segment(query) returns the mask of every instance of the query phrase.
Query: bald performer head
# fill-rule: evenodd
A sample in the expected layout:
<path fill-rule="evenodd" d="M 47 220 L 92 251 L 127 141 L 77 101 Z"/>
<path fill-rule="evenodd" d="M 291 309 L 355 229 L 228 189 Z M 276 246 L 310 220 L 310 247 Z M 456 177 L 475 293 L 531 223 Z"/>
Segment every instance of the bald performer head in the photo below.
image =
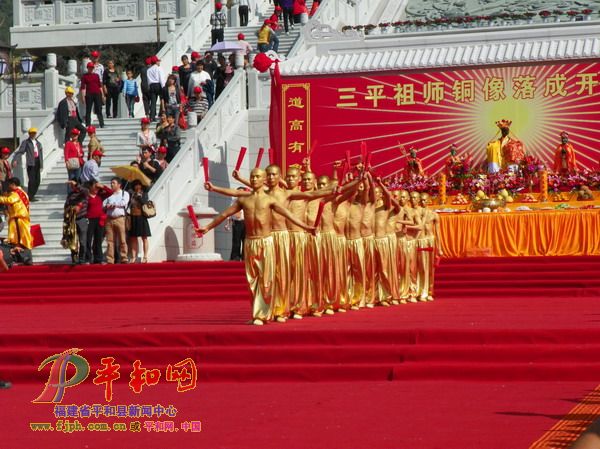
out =
<path fill-rule="evenodd" d="M 265 171 L 263 169 L 259 168 L 255 168 L 251 171 L 250 178 L 250 183 L 252 187 L 255 191 L 262 188 L 264 185 L 266 177 Z"/>
<path fill-rule="evenodd" d="M 274 164 L 270 164 L 272 165 L 267 166 L 265 172 L 266 170 L 266 183 L 269 188 L 273 188 L 279 185 L 281 177 L 281 171 L 280 167 Z"/>
<path fill-rule="evenodd" d="M 301 178 L 300 177 L 300 171 L 298 168 L 294 167 L 289 167 L 286 176 L 286 181 L 288 185 L 289 189 L 297 188 Z"/>
<path fill-rule="evenodd" d="M 317 181 L 317 187 L 319 190 L 328 188 L 329 186 L 330 188 L 331 181 L 329 177 L 325 175 L 321 176 L 320 176 Z"/>

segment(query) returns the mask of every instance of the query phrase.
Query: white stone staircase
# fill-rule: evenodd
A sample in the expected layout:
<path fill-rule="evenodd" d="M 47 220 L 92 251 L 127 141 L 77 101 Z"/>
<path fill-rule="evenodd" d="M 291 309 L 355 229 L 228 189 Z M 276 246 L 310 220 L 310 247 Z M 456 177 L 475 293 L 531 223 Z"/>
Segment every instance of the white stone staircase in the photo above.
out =
<path fill-rule="evenodd" d="M 61 155 L 43 178 L 37 196 L 38 201 L 31 203 L 31 222 L 41 225 L 46 244 L 33 250 L 34 262 L 64 262 L 70 259 L 70 254 L 68 250 L 64 250 L 60 245 L 62 234 L 63 208 L 67 190 L 66 186 L 67 174 L 64 163 L 64 159 Z M 110 167 L 121 165 L 129 165 L 135 158 L 138 152 L 136 144 L 136 135 L 140 128 L 140 119 L 105 119 L 105 128 L 99 128 L 96 123 L 98 137 L 105 149 L 105 156 L 102 161 L 100 169 L 101 182 L 108 184 L 113 174 Z M 83 146 L 87 158 L 87 136 Z M 183 142 L 185 133 L 181 136 Z"/>

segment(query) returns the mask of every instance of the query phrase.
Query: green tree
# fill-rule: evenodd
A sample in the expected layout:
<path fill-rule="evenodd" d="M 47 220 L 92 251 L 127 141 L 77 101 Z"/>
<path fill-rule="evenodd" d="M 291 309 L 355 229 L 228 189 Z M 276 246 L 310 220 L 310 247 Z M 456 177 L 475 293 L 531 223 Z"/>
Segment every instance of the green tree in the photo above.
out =
<path fill-rule="evenodd" d="M 12 17 L 13 13 L 12 8 L 12 1 L 0 1 L 0 40 L 8 44 L 10 39 L 9 36 L 9 29 L 12 24 Z"/>

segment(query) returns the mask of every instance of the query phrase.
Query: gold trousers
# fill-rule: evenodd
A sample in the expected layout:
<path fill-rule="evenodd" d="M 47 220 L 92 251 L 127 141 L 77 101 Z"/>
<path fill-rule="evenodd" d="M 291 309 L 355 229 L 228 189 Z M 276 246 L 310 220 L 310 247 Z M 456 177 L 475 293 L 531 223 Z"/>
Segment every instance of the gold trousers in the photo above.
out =
<path fill-rule="evenodd" d="M 388 236 L 383 237 L 374 239 L 374 251 L 375 279 L 376 297 L 379 302 L 384 301 L 389 301 L 393 299 L 392 288 L 392 280 L 394 272 L 393 267 L 393 260 L 390 242 Z"/>
<path fill-rule="evenodd" d="M 7 242 L 14 245 L 20 245 L 28 249 L 33 249 L 33 239 L 30 230 L 30 221 L 29 217 L 13 217 L 9 216 L 8 227 Z"/>
<path fill-rule="evenodd" d="M 369 304 L 373 305 L 376 303 L 375 270 L 375 240 L 373 235 L 369 236 L 363 237 L 364 251 L 364 256 L 365 264 L 364 262 L 365 278 L 365 287 L 364 302 L 362 306 Z"/>
<path fill-rule="evenodd" d="M 321 295 L 322 294 L 319 262 L 320 254 L 317 237 L 311 234 L 305 234 L 306 239 L 305 268 L 305 273 L 303 277 L 306 283 L 306 303 L 309 312 L 323 312 L 323 305 Z"/>
<path fill-rule="evenodd" d="M 348 287 L 348 302 L 350 306 L 360 306 L 360 304 L 364 304 L 364 296 L 365 290 L 364 286 L 365 278 L 365 264 L 364 245 L 362 237 L 355 239 L 346 239 L 347 249 L 347 260 L 349 268 Z"/>
<path fill-rule="evenodd" d="M 289 292 L 290 290 L 289 303 L 290 313 L 302 315 L 306 314 L 308 309 L 307 302 L 306 282 L 307 274 L 307 269 L 305 261 L 306 247 L 306 233 L 297 231 L 289 231 L 289 238 L 290 242 L 289 251 Z"/>
<path fill-rule="evenodd" d="M 337 302 L 335 308 L 338 309 L 342 308 L 346 310 L 349 306 L 348 286 L 349 282 L 348 254 L 348 250 L 345 236 L 337 235 L 337 240 L 334 248 L 336 272 L 336 289 L 334 297 Z"/>
<path fill-rule="evenodd" d="M 319 261 L 320 265 L 319 276 L 321 280 L 321 292 L 322 304 L 325 309 L 337 309 L 339 305 L 338 287 L 339 279 L 338 271 L 339 265 L 336 260 L 337 253 L 336 248 L 338 244 L 338 235 L 334 232 L 322 232 L 317 237 L 320 258 Z"/>
<path fill-rule="evenodd" d="M 417 296 L 421 299 L 426 299 L 433 296 L 434 265 L 435 261 L 434 252 L 434 237 L 432 236 L 416 240 L 417 248 Z"/>
<path fill-rule="evenodd" d="M 273 283 L 275 271 L 274 262 L 274 250 L 273 237 L 269 236 L 265 237 L 251 238 L 246 237 L 244 244 L 245 266 L 247 278 L 253 299 L 252 304 L 252 318 L 267 321 L 272 318 L 271 311 L 271 304 L 273 289 Z"/>
<path fill-rule="evenodd" d="M 272 235 L 274 244 L 275 272 L 272 300 L 272 317 L 289 317 L 290 292 L 289 283 L 289 262 L 290 238 L 287 230 L 281 231 L 272 231 Z"/>
<path fill-rule="evenodd" d="M 413 298 L 417 296 L 418 287 L 417 282 L 417 240 L 410 240 L 406 239 L 404 242 L 403 251 L 404 263 L 406 264 L 405 271 L 406 281 L 408 285 L 408 295 L 406 296 Z"/>
<path fill-rule="evenodd" d="M 389 275 L 391 287 L 391 294 L 393 299 L 400 299 L 399 286 L 399 275 L 398 252 L 398 248 L 397 237 L 395 233 L 391 233 L 387 235 L 390 251 L 390 258 L 391 264 L 389 270 Z"/>

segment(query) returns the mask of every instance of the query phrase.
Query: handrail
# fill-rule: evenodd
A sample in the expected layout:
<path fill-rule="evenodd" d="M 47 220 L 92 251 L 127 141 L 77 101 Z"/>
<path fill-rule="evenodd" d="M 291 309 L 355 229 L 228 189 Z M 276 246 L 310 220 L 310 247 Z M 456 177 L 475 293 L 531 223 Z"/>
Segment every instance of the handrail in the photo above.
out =
<path fill-rule="evenodd" d="M 188 139 L 164 172 L 152 187 L 149 193 L 149 199 L 152 200 L 160 214 L 150 222 L 152 234 L 160 238 L 150 240 L 149 252 L 151 257 L 165 242 L 164 234 L 178 213 L 190 202 L 190 198 L 198 189 L 201 185 L 200 165 L 201 155 L 213 162 L 221 162 L 221 156 L 226 148 L 226 143 L 231 134 L 236 131 L 235 120 L 236 116 L 246 109 L 246 72 L 242 69 L 237 69 L 228 85 L 193 132 L 189 133 Z"/>

